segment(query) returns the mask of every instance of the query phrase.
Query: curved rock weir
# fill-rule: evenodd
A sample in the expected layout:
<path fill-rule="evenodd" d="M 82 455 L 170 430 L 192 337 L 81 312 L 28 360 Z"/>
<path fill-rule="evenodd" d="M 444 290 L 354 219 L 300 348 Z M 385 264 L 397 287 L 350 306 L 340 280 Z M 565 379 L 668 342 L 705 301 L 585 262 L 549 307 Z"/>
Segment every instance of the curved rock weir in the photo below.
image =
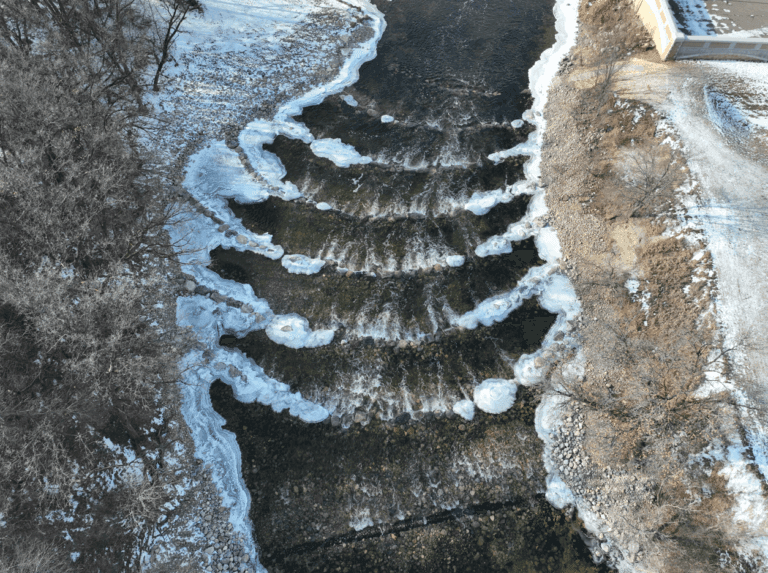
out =
<path fill-rule="evenodd" d="M 528 0 L 361 0 L 348 3 L 358 19 L 346 39 L 340 76 L 279 109 L 271 119 L 255 119 L 234 139 L 213 143 L 190 159 L 184 185 L 206 210 L 203 217 L 182 221 L 175 232 L 189 244 L 182 257 L 197 281 L 196 296 L 179 300 L 179 321 L 196 329 L 202 344 L 186 363 L 185 410 L 200 456 L 211 464 L 236 529 L 255 538 L 250 558 L 229 565 L 229 570 L 266 567 L 270 571 L 597 571 L 570 515 L 552 507 L 543 496 L 549 486 L 534 418 L 538 397 L 535 386 L 560 348 L 571 343 L 567 324 L 579 311 L 571 288 L 558 270 L 559 245 L 547 222 L 542 189 L 537 186 L 538 150 L 545 87 L 570 39 L 562 32 L 555 43 L 553 3 Z"/>

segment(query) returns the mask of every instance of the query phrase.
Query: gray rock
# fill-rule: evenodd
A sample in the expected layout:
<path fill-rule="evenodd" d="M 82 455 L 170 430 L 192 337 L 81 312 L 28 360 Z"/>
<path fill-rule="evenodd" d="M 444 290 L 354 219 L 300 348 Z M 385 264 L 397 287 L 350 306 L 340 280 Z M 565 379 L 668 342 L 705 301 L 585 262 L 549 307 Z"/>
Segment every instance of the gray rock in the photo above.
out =
<path fill-rule="evenodd" d="M 238 235 L 236 239 L 237 242 L 244 245 L 248 243 L 248 238 L 244 235 Z"/>
<path fill-rule="evenodd" d="M 213 546 L 209 546 L 209 547 L 205 549 L 205 553 L 209 555 L 213 554 L 214 550 L 214 548 Z"/>
<path fill-rule="evenodd" d="M 196 294 L 202 295 L 206 295 L 213 291 L 210 289 L 202 285 L 199 285 L 195 287 L 193 292 Z"/>
<path fill-rule="evenodd" d="M 186 280 L 184 283 L 184 288 L 189 292 L 194 292 L 197 286 L 195 282 L 191 280 Z"/>

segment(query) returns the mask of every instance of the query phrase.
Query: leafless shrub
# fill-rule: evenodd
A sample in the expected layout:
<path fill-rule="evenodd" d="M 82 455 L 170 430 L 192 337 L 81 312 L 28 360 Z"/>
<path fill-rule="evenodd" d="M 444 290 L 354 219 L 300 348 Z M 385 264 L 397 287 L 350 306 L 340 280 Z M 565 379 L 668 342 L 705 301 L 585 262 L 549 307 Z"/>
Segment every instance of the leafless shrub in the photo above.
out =
<path fill-rule="evenodd" d="M 176 365 L 190 339 L 167 324 L 165 333 L 156 329 L 154 305 L 166 287 L 167 269 L 156 266 L 175 256 L 164 226 L 184 211 L 165 188 L 165 174 L 148 170 L 149 150 L 143 149 L 138 135 L 150 125 L 143 102 L 143 79 L 152 60 L 147 14 L 135 0 L 32 2 L 0 2 L 0 492 L 0 511 L 4 522 L 0 537 L 6 561 L 21 571 L 13 540 L 60 535 L 48 528 L 46 517 L 54 510 L 81 521 L 73 534 L 84 565 L 92 570 L 127 570 L 139 539 L 148 539 L 176 478 L 164 468 L 169 430 L 158 410 L 161 398 L 178 379 Z M 142 479 L 125 470 L 125 450 L 133 452 L 132 468 Z"/>
<path fill-rule="evenodd" d="M 73 570 L 69 556 L 50 542 L 35 542 L 27 540 L 18 543 L 0 544 L 0 573 L 67 573 Z"/>
<path fill-rule="evenodd" d="M 656 215 L 675 204 L 676 196 L 675 191 L 682 182 L 680 165 L 672 149 L 655 141 L 627 149 L 619 154 L 619 164 L 624 168 L 617 178 L 617 187 L 619 195 L 627 205 L 626 209 L 629 217 Z"/>

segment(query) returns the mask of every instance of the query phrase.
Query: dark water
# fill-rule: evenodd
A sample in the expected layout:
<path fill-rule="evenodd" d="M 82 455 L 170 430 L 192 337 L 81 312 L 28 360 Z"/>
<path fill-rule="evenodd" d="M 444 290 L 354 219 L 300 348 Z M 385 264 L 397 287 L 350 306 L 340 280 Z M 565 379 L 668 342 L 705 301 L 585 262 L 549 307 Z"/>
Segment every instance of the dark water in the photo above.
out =
<path fill-rule="evenodd" d="M 334 342 L 321 348 L 295 350 L 272 343 L 261 330 L 239 340 L 226 335 L 221 344 L 239 348 L 276 379 L 336 410 L 325 424 L 311 426 L 256 404 L 240 405 L 222 383 L 211 388 L 214 406 L 227 420 L 242 449 L 244 474 L 253 500 L 251 513 L 262 560 L 272 571 L 595 571 L 578 537 L 576 524 L 542 500 L 545 475 L 532 419 L 538 396 L 523 387 L 513 408 L 501 416 L 478 413 L 471 423 L 442 408 L 470 395 L 475 385 L 488 378 L 512 378 L 515 359 L 536 349 L 555 318 L 531 299 L 501 323 L 470 330 L 453 327 L 452 321 L 487 298 L 510 291 L 532 266 L 542 264 L 531 239 L 514 244 L 512 253 L 479 258 L 474 249 L 524 216 L 529 199 L 521 197 L 478 217 L 463 207 L 473 193 L 503 188 L 522 178 L 523 158 L 514 157 L 495 165 L 486 156 L 525 141 L 532 126 L 511 126 L 531 104 L 527 94 L 528 70 L 554 39 L 551 0 L 377 0 L 388 22 L 375 59 L 361 67 L 359 81 L 343 93 L 305 110 L 299 118 L 317 138 L 338 138 L 374 161 L 344 169 L 314 155 L 307 144 L 281 136 L 267 147 L 286 165 L 287 177 L 308 199 L 289 202 L 274 198 L 257 205 L 229 205 L 252 231 L 269 234 L 289 253 L 327 259 L 325 269 L 312 276 L 289 274 L 279 263 L 256 255 L 220 249 L 212 253 L 212 268 L 224 277 L 247 283 L 279 314 L 295 312 L 307 318 L 312 328 L 334 328 Z M 457 269 L 445 265 L 448 255 L 463 255 L 467 261 Z M 342 97 L 352 95 L 359 105 L 351 107 Z M 319 201 L 331 204 L 332 210 L 317 210 Z M 382 124 L 381 115 L 393 115 L 395 122 Z"/>
<path fill-rule="evenodd" d="M 497 206 L 481 217 L 463 208 L 473 193 L 502 189 L 523 178 L 524 157 L 513 157 L 495 165 L 486 156 L 527 140 L 531 125 L 511 126 L 531 104 L 527 90 L 528 70 L 553 40 L 551 2 L 497 1 L 397 1 L 376 3 L 388 22 L 375 59 L 361 66 L 359 82 L 345 91 L 303 111 L 298 120 L 306 124 L 316 138 L 338 138 L 375 161 L 340 169 L 327 159 L 317 157 L 305 143 L 280 136 L 267 149 L 277 155 L 286 167 L 287 177 L 311 202 L 274 199 L 256 205 L 229 205 L 253 232 L 270 234 L 286 251 L 329 261 L 321 273 L 309 276 L 290 274 L 278 263 L 256 255 L 218 249 L 212 253 L 213 269 L 228 278 L 249 283 L 277 314 L 295 312 L 309 319 L 311 327 L 336 329 L 334 343 L 321 349 L 293 351 L 271 344 L 262 332 L 235 343 L 277 379 L 291 384 L 292 389 L 335 406 L 339 416 L 363 409 L 369 414 L 397 415 L 413 401 L 440 394 L 445 405 L 461 399 L 474 385 L 488 378 L 512 378 L 512 366 L 521 353 L 533 351 L 555 319 L 531 301 L 501 324 L 468 332 L 456 332 L 450 322 L 490 297 L 511 291 L 531 266 L 541 264 L 531 239 L 513 245 L 513 253 L 479 258 L 474 248 L 522 218 L 527 207 L 527 196 Z M 445 262 L 448 255 L 465 256 L 465 265 L 452 269 Z M 313 203 L 328 202 L 334 209 L 320 212 Z M 359 105 L 349 105 L 344 98 L 352 95 Z M 419 343 L 402 349 L 401 340 Z M 385 113 L 397 121 L 382 124 Z M 402 386 L 414 397 L 403 398 Z"/>

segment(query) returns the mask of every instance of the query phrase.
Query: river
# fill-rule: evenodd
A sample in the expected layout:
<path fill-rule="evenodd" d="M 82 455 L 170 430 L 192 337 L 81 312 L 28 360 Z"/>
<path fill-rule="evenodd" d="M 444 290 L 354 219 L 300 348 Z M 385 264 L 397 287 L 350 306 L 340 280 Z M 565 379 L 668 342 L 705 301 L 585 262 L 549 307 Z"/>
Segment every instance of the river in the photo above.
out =
<path fill-rule="evenodd" d="M 210 402 L 236 436 L 260 562 L 272 571 L 596 571 L 570 514 L 552 508 L 543 497 L 548 485 L 534 419 L 538 396 L 526 377 L 568 314 L 546 298 L 553 282 L 552 252 L 542 253 L 541 192 L 526 176 L 528 155 L 506 151 L 529 143 L 536 126 L 528 72 L 554 40 L 553 3 L 524 0 L 377 0 L 374 7 L 387 23 L 373 59 L 359 67 L 359 77 L 341 91 L 294 108 L 272 132 L 258 119 L 217 152 L 216 167 L 204 153 L 192 162 L 186 186 L 228 188 L 221 157 L 236 154 L 265 192 L 245 197 L 232 192 L 226 206 L 234 214 L 232 240 L 211 250 L 209 268 L 228 285 L 247 285 L 255 296 L 258 326 L 218 330 L 219 353 L 240 365 L 212 385 Z M 345 56 L 372 36 L 366 17 L 348 38 Z M 271 387 L 250 391 L 246 365 Z M 310 414 L 293 416 L 305 402 L 316 405 Z M 276 388 L 286 400 L 273 398 Z"/>

